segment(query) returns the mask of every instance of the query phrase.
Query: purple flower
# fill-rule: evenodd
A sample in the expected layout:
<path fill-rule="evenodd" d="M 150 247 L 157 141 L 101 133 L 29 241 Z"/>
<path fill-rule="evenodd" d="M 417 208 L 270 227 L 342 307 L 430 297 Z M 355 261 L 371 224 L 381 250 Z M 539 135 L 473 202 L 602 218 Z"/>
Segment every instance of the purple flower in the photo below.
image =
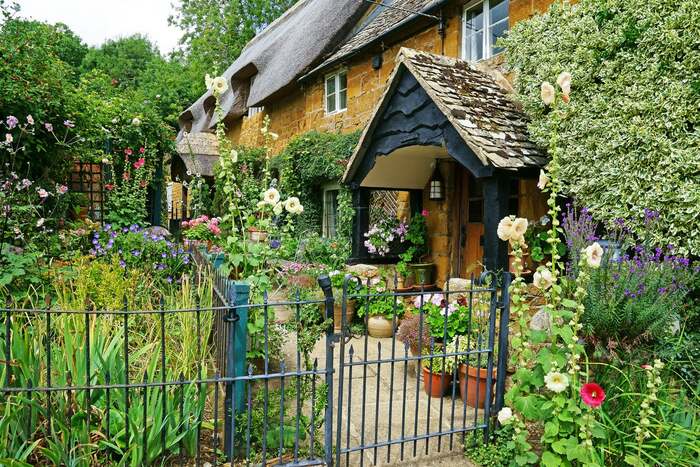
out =
<path fill-rule="evenodd" d="M 75 127 L 75 125 L 73 121 L 69 120 L 65 120 L 63 123 L 65 127 L 71 128 Z"/>
<path fill-rule="evenodd" d="M 120 267 L 125 268 L 126 266 L 126 264 L 124 260 L 120 260 L 119 263 Z"/>
<path fill-rule="evenodd" d="M 163 252 L 161 255 L 162 258 L 167 258 L 167 253 Z"/>
<path fill-rule="evenodd" d="M 166 279 L 166 280 L 168 283 L 172 283 L 173 282 L 173 278 L 170 276 L 169 275 Z"/>
<path fill-rule="evenodd" d="M 274 239 L 270 241 L 270 247 L 273 249 L 278 249 L 281 245 L 281 241 L 278 239 Z"/>
<path fill-rule="evenodd" d="M 131 255 L 136 257 L 140 256 L 141 253 L 140 250 L 132 250 L 131 253 Z"/>
<path fill-rule="evenodd" d="M 44 124 L 45 129 L 50 132 L 52 132 L 54 131 L 53 126 L 52 124 L 47 122 L 47 123 Z"/>
<path fill-rule="evenodd" d="M 6 118 L 6 123 L 8 128 L 11 129 L 15 128 L 19 122 L 19 121 L 15 116 L 11 115 Z"/>

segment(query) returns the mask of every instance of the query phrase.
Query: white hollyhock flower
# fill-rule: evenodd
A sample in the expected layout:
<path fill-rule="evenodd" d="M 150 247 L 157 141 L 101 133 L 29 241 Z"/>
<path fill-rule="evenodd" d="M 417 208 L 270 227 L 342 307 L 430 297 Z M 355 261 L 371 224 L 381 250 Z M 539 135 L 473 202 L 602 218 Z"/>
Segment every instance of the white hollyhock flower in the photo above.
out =
<path fill-rule="evenodd" d="M 561 89 L 563 94 L 567 96 L 570 94 L 571 85 L 572 77 L 571 73 L 567 72 L 562 72 L 558 77 L 556 83 Z"/>
<path fill-rule="evenodd" d="M 131 122 L 133 126 L 137 126 L 137 127 L 141 125 L 141 121 L 138 117 L 134 117 Z"/>
<path fill-rule="evenodd" d="M 294 214 L 299 214 L 303 212 L 303 208 L 300 203 L 299 199 L 296 197 L 290 197 L 284 202 L 285 208 L 289 213 Z"/>
<path fill-rule="evenodd" d="M 231 160 L 234 164 L 235 163 L 238 161 L 238 151 L 234 149 L 232 149 L 230 153 Z"/>
<path fill-rule="evenodd" d="M 273 211 L 275 215 L 279 215 L 283 212 L 284 208 L 284 204 L 281 202 L 279 202 L 275 204 L 273 208 Z"/>
<path fill-rule="evenodd" d="M 206 74 L 205 77 L 205 85 L 207 89 L 211 89 L 212 88 L 213 80 L 209 74 Z"/>
<path fill-rule="evenodd" d="M 598 242 L 596 242 L 591 245 L 585 248 L 584 252 L 587 260 L 588 265 L 593 268 L 597 268 L 600 267 L 601 262 L 604 251 Z"/>
<path fill-rule="evenodd" d="M 523 218 L 516 218 L 513 222 L 513 227 L 512 232 L 511 241 L 517 241 L 523 243 L 524 241 L 524 235 L 527 231 L 528 223 L 527 219 Z"/>
<path fill-rule="evenodd" d="M 274 188 L 270 188 L 263 193 L 263 199 L 266 203 L 271 205 L 273 206 L 277 204 L 280 200 L 280 195 L 278 191 Z"/>
<path fill-rule="evenodd" d="M 256 206 L 257 206 L 258 209 L 260 209 L 267 205 L 268 203 L 266 201 L 262 200 L 258 202 Z"/>
<path fill-rule="evenodd" d="M 500 424 L 503 425 L 508 425 L 512 420 L 514 416 L 513 415 L 512 409 L 508 407 L 503 407 L 498 413 L 497 418 Z"/>
<path fill-rule="evenodd" d="M 548 106 L 554 102 L 555 96 L 555 90 L 553 86 L 548 82 L 543 82 L 541 86 L 541 98 L 544 104 Z"/>
<path fill-rule="evenodd" d="M 228 88 L 226 81 L 223 77 L 219 76 L 212 80 L 212 86 L 211 88 L 214 93 L 220 95 L 224 93 Z"/>
<path fill-rule="evenodd" d="M 499 223 L 497 229 L 497 234 L 500 239 L 504 241 L 510 241 L 513 231 L 513 220 L 512 216 L 505 216 Z"/>
<path fill-rule="evenodd" d="M 544 190 L 544 189 L 549 183 L 550 179 L 548 175 L 544 170 L 540 170 L 539 179 L 537 185 L 537 186 L 540 190 Z"/>
<path fill-rule="evenodd" d="M 549 288 L 553 283 L 553 279 L 552 272 L 548 269 L 542 269 L 535 272 L 533 276 L 533 284 L 541 290 L 545 290 Z"/>
<path fill-rule="evenodd" d="M 568 376 L 562 373 L 555 371 L 550 371 L 544 378 L 545 384 L 548 389 L 553 392 L 558 393 L 562 392 L 568 388 L 569 384 L 569 380 Z"/>
<path fill-rule="evenodd" d="M 269 132 L 269 135 L 272 140 L 275 141 L 279 138 L 279 136 L 278 134 L 273 132 Z"/>

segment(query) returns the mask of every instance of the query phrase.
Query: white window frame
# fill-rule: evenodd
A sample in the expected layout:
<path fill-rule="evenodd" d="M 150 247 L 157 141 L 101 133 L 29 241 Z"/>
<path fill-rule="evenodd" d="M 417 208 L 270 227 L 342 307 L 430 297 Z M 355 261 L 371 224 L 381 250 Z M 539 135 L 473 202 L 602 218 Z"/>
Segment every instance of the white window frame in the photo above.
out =
<path fill-rule="evenodd" d="M 322 191 L 322 236 L 325 238 L 334 238 L 329 236 L 327 232 L 329 226 L 327 224 L 327 219 L 328 215 L 327 211 L 326 196 L 327 192 L 332 191 L 337 191 L 340 195 L 340 185 L 337 183 L 330 183 L 323 186 Z M 338 214 L 337 210 L 338 206 L 336 201 L 335 226 L 337 236 L 338 218 Z"/>
<path fill-rule="evenodd" d="M 347 109 L 348 96 L 347 89 L 347 69 L 342 69 L 324 76 L 324 93 L 323 97 L 324 101 L 324 107 L 326 115 L 330 115 L 346 111 Z M 328 105 L 328 99 L 329 95 L 328 90 L 328 80 L 332 78 L 334 80 L 335 88 L 334 94 L 335 106 L 335 110 L 329 112 Z M 345 107 L 341 108 L 340 105 L 340 93 L 344 90 L 345 92 Z M 346 87 L 342 89 L 340 87 L 340 76 L 344 74 L 346 78 Z"/>
<path fill-rule="evenodd" d="M 477 0 L 466 3 L 463 8 L 462 15 L 462 45 L 461 55 L 463 60 L 470 61 L 478 61 L 488 59 L 494 56 L 492 53 L 492 49 L 495 44 L 491 44 L 491 37 L 490 30 L 495 25 L 490 23 L 490 6 L 491 0 Z M 480 4 L 482 5 L 482 15 L 484 23 L 482 26 L 482 44 L 483 56 L 475 59 L 467 55 L 468 47 L 467 42 L 471 35 L 471 31 L 467 29 L 467 12 Z M 509 22 L 509 14 L 505 18 L 494 24 L 497 24 L 503 21 Z M 510 9 L 510 0 L 508 7 Z"/>

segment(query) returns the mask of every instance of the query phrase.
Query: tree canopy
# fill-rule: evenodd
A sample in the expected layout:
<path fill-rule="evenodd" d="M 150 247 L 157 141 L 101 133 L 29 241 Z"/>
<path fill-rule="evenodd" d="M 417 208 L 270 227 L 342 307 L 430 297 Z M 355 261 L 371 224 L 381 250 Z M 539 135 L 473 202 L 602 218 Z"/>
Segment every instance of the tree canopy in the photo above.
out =
<path fill-rule="evenodd" d="M 611 223 L 617 219 L 625 219 L 626 225 L 637 234 L 644 234 L 658 244 L 673 244 L 679 251 L 700 255 L 700 238 L 697 227 L 700 222 L 700 13 L 696 0 L 582 0 L 575 6 L 555 3 L 548 13 L 517 24 L 502 43 L 506 47 L 508 64 L 517 75 L 516 86 L 525 109 L 532 118 L 531 131 L 533 138 L 545 147 L 555 133 L 563 150 L 560 159 L 568 193 L 602 220 Z M 542 81 L 554 82 L 563 70 L 573 73 L 571 97 L 566 118 L 558 118 L 559 113 L 543 105 L 539 94 Z M 658 211 L 660 216 L 656 222 L 649 223 L 649 210 Z"/>

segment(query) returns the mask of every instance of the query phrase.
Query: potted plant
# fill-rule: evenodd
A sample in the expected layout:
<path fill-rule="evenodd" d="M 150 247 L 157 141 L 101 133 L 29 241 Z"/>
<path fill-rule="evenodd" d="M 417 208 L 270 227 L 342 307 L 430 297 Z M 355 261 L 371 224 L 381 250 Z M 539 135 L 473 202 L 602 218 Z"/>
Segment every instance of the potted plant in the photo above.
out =
<path fill-rule="evenodd" d="M 212 250 L 213 241 L 219 237 L 221 233 L 221 230 L 219 226 L 220 219 L 216 217 L 211 218 L 205 214 L 189 221 L 182 221 L 182 227 L 184 232 L 182 237 L 191 242 L 200 244 L 206 244 L 207 251 Z"/>
<path fill-rule="evenodd" d="M 362 286 L 358 292 L 356 312 L 359 317 L 367 319 L 367 330 L 370 336 L 377 338 L 385 338 L 392 337 L 395 329 L 396 319 L 401 317 L 406 309 L 399 297 L 391 294 L 385 294 L 386 290 L 386 282 L 384 278 L 379 277 L 375 277 L 368 280 L 369 284 Z"/>
<path fill-rule="evenodd" d="M 397 339 L 410 349 L 410 353 L 414 358 L 422 354 L 421 350 L 430 345 L 431 339 L 429 324 L 425 318 L 419 314 L 414 314 L 402 320 L 397 332 Z M 416 360 L 411 360 L 408 365 L 416 372 L 416 376 L 419 376 L 419 368 L 415 365 Z"/>
<path fill-rule="evenodd" d="M 358 290 L 357 282 L 353 280 L 347 282 L 347 298 L 343 301 L 343 289 L 345 281 L 345 275 L 342 271 L 336 270 L 328 274 L 331 279 L 333 290 L 333 296 L 335 297 L 334 306 L 334 329 L 337 331 L 343 329 L 343 324 L 347 326 L 351 323 L 355 315 L 356 301 L 354 296 Z M 345 324 L 343 321 L 343 303 L 345 303 Z"/>
<path fill-rule="evenodd" d="M 454 364 L 452 358 L 439 355 L 437 356 L 431 355 L 429 350 L 426 349 L 428 356 L 422 359 L 422 365 L 424 389 L 426 393 L 431 397 L 440 398 L 447 394 L 452 384 Z"/>
<path fill-rule="evenodd" d="M 460 394 L 463 402 L 472 407 L 477 408 L 483 408 L 489 388 L 492 395 L 497 373 L 496 368 L 492 369 L 491 389 L 487 385 L 488 371 L 486 367 L 488 356 L 484 349 L 489 346 L 484 335 L 480 337 L 477 331 L 468 336 L 459 336 L 447 345 L 447 353 L 462 353 L 457 358 L 458 365 Z M 494 361 L 496 354 L 496 348 L 494 348 Z"/>
<path fill-rule="evenodd" d="M 399 255 L 400 262 L 397 265 L 397 271 L 404 276 L 408 275 L 413 277 L 413 284 L 420 286 L 433 284 L 434 280 L 434 263 L 425 260 L 429 252 L 427 245 L 427 230 L 426 219 L 430 211 L 424 210 L 419 214 L 413 215 L 405 231 L 404 237 L 409 246 L 405 251 Z"/>

